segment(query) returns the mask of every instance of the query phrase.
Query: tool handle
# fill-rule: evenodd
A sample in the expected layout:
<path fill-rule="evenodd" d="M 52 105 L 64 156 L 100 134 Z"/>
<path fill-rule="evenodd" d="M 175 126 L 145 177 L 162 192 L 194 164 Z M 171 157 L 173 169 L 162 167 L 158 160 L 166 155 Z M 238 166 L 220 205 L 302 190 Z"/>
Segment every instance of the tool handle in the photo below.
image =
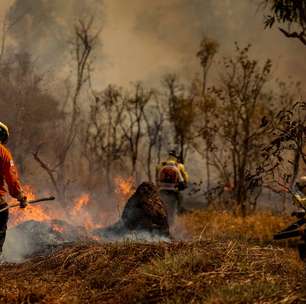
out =
<path fill-rule="evenodd" d="M 34 200 L 32 200 L 25 203 L 29 204 L 33 204 L 44 201 L 48 201 L 55 200 L 55 197 L 53 196 L 50 197 L 42 198 Z"/>
<path fill-rule="evenodd" d="M 34 204 L 39 202 L 55 200 L 55 197 L 54 196 L 50 196 L 52 197 L 42 198 L 38 199 L 29 201 L 26 202 L 27 206 L 29 203 L 29 205 Z M 20 206 L 20 203 L 16 204 L 10 205 L 2 209 L 0 209 L 0 213 L 11 208 L 18 207 Z"/>

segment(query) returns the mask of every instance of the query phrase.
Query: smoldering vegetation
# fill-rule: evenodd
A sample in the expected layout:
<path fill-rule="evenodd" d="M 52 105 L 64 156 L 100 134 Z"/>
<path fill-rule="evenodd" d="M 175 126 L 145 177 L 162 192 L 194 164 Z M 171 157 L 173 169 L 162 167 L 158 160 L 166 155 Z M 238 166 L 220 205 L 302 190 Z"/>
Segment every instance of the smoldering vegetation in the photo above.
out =
<path fill-rule="evenodd" d="M 46 257 L 38 255 L 20 265 L 12 264 L 0 265 L 1 280 L 0 299 L 6 303 L 131 303 L 163 303 L 176 302 L 213 303 L 282 303 L 303 302 L 305 298 L 304 264 L 300 261 L 294 249 L 283 246 L 271 246 L 271 236 L 278 227 L 286 224 L 289 219 L 269 214 L 248 215 L 243 221 L 229 213 L 200 211 L 195 214 L 185 216 L 181 218 L 190 230 L 190 240 L 182 242 L 142 243 L 133 242 L 107 243 L 102 244 L 97 242 L 66 244 Z"/>
<path fill-rule="evenodd" d="M 34 256 L 40 255 L 47 256 L 54 251 L 73 243 L 81 243 L 93 241 L 106 242 L 124 241 L 128 240 L 136 242 L 156 243 L 161 242 L 170 242 L 174 239 L 170 234 L 166 207 L 164 203 L 160 198 L 156 186 L 152 183 L 145 182 L 138 187 L 125 204 L 122 211 L 122 214 L 117 221 L 111 225 L 107 225 L 101 218 L 96 221 L 87 213 L 90 206 L 85 209 L 79 209 L 78 205 L 68 214 L 58 212 L 52 214 L 51 210 L 47 211 L 40 207 L 35 207 L 29 206 L 25 211 L 22 218 L 18 217 L 20 211 L 14 211 L 11 219 L 2 257 L 2 262 L 21 262 Z M 30 213 L 28 217 L 24 214 Z"/>

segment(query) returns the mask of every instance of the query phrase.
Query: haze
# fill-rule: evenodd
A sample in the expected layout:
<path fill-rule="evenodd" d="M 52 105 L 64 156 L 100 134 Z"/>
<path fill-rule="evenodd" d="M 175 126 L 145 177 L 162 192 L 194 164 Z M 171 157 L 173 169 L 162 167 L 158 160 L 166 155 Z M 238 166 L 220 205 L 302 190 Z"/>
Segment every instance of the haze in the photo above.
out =
<path fill-rule="evenodd" d="M 303 80 L 306 74 L 306 66 L 302 65 L 305 49 L 300 43 L 286 38 L 277 30 L 265 30 L 263 24 L 263 13 L 258 8 L 258 1 L 252 0 L 151 0 L 91 0 L 87 1 L 77 0 L 62 1 L 58 0 L 51 1 L 45 0 L 2 0 L 0 5 L 2 18 L 7 11 L 12 20 L 24 14 L 24 16 L 9 33 L 12 44 L 15 48 L 21 47 L 32 53 L 38 65 L 43 71 L 59 73 L 68 70 L 67 66 L 63 67 L 62 63 L 69 54 L 67 46 L 67 42 L 75 20 L 81 15 L 94 15 L 98 27 L 102 25 L 101 44 L 97 50 L 94 83 L 95 87 L 99 89 L 110 83 L 114 83 L 125 86 L 132 82 L 141 80 L 152 85 L 158 84 L 163 74 L 171 72 L 177 73 L 183 77 L 198 71 L 197 60 L 195 55 L 201 39 L 204 34 L 218 40 L 221 46 L 221 56 L 230 53 L 233 49 L 233 42 L 237 41 L 240 45 L 253 44 L 253 53 L 260 58 L 272 58 L 274 65 L 274 73 L 281 78 L 285 78 L 291 75 L 298 80 Z"/>

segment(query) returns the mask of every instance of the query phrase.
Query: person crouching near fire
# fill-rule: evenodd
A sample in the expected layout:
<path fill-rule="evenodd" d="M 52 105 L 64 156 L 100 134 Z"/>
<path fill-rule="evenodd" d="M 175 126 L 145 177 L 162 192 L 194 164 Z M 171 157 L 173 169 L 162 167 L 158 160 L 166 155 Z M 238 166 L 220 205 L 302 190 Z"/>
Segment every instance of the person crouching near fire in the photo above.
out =
<path fill-rule="evenodd" d="M 156 183 L 159 189 L 160 196 L 162 200 L 166 205 L 168 216 L 169 225 L 173 223 L 176 213 L 181 213 L 185 210 L 182 206 L 182 196 L 180 192 L 186 189 L 188 184 L 189 178 L 184 166 L 179 160 L 179 158 L 174 150 L 169 151 L 167 160 L 163 162 L 156 167 Z"/>
<path fill-rule="evenodd" d="M 8 148 L 5 146 L 9 138 L 9 132 L 8 127 L 4 124 L 0 122 L 0 210 L 8 206 L 4 198 L 7 192 L 14 198 L 18 200 L 20 204 L 20 208 L 25 208 L 27 204 L 27 199 L 23 192 L 19 179 L 19 177 L 11 154 Z M 8 209 L 0 213 L 0 255 L 2 252 L 3 245 L 5 241 L 7 227 L 7 223 L 9 218 L 9 213 Z M 5 183 L 7 186 L 8 191 L 6 190 Z"/>

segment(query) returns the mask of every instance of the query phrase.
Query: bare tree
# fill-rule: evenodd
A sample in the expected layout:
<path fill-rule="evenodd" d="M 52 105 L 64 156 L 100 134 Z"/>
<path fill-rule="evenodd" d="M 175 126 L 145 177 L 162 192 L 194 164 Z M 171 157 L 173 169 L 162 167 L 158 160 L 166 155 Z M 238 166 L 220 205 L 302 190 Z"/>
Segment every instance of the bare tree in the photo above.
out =
<path fill-rule="evenodd" d="M 141 141 L 144 134 L 143 129 L 144 117 L 145 109 L 151 99 L 153 95 L 152 90 L 146 90 L 141 83 L 137 83 L 134 89 L 134 93 L 130 96 L 126 96 L 125 101 L 125 114 L 124 118 L 120 122 L 120 126 L 124 136 L 127 142 L 128 152 L 131 162 L 131 175 L 135 176 L 137 183 L 139 180 L 139 176 L 137 168 L 138 161 L 139 157 L 140 147 Z"/>
<path fill-rule="evenodd" d="M 90 62 L 89 58 L 98 40 L 99 31 L 93 33 L 93 17 L 87 22 L 81 20 L 74 26 L 74 44 L 73 42 L 75 69 L 75 87 L 72 96 L 68 95 L 67 96 L 71 103 L 71 108 L 70 123 L 64 128 L 68 131 L 65 134 L 61 134 L 59 141 L 61 144 L 55 152 L 56 154 L 56 159 L 53 165 L 51 165 L 44 161 L 40 155 L 42 145 L 40 144 L 37 146 L 36 150 L 33 154 L 34 158 L 40 165 L 42 169 L 46 171 L 57 193 L 59 199 L 64 205 L 66 198 L 67 187 L 70 181 L 66 179 L 66 169 L 65 164 L 74 142 L 78 131 L 78 126 L 80 110 L 79 105 L 79 100 L 82 89 L 89 79 L 87 73 Z"/>
<path fill-rule="evenodd" d="M 162 133 L 165 120 L 165 116 L 162 107 L 161 103 L 155 94 L 153 99 L 155 103 L 148 108 L 144 113 L 144 119 L 147 131 L 147 135 L 148 145 L 146 161 L 146 168 L 149 181 L 153 181 L 152 168 L 153 157 L 154 147 L 157 155 L 157 163 L 161 162 L 160 161 L 160 157 L 162 145 Z"/>
<path fill-rule="evenodd" d="M 214 128 L 210 125 L 213 121 L 213 112 L 215 108 L 215 102 L 207 93 L 208 77 L 209 71 L 212 65 L 215 56 L 218 50 L 219 46 L 215 40 L 204 37 L 201 42 L 200 48 L 197 53 L 197 57 L 199 58 L 202 70 L 201 92 L 200 95 L 201 96 L 199 104 L 198 103 L 199 112 L 202 117 L 199 117 L 199 124 L 200 132 L 205 144 L 206 173 L 206 190 L 209 191 L 210 187 L 210 152 L 212 148 L 212 139 L 214 135 Z M 200 123 L 203 122 L 203 124 Z"/>
<path fill-rule="evenodd" d="M 104 172 L 107 185 L 108 191 L 112 191 L 112 169 L 115 163 L 116 162 L 122 160 L 122 158 L 126 153 L 124 150 L 126 142 L 121 130 L 118 126 L 123 118 L 125 105 L 122 90 L 110 85 L 100 94 L 95 94 L 91 107 L 89 120 L 86 125 L 85 136 L 84 155 L 88 161 L 89 165 L 89 172 L 90 180 L 94 179 L 99 172 Z M 95 186 L 92 181 L 88 181 L 91 188 Z"/>
<path fill-rule="evenodd" d="M 14 154 L 17 163 L 22 175 L 30 168 L 28 155 L 30 157 L 34 145 L 51 137 L 53 133 L 50 127 L 53 122 L 63 122 L 64 116 L 58 105 L 58 101 L 49 92 L 43 75 L 37 72 L 35 63 L 30 55 L 25 52 L 21 52 L 13 55 L 7 58 L 8 62 L 4 61 L 0 69 L 0 89 L 1 99 L 0 103 L 3 118 L 10 127 L 12 139 L 9 144 Z"/>

